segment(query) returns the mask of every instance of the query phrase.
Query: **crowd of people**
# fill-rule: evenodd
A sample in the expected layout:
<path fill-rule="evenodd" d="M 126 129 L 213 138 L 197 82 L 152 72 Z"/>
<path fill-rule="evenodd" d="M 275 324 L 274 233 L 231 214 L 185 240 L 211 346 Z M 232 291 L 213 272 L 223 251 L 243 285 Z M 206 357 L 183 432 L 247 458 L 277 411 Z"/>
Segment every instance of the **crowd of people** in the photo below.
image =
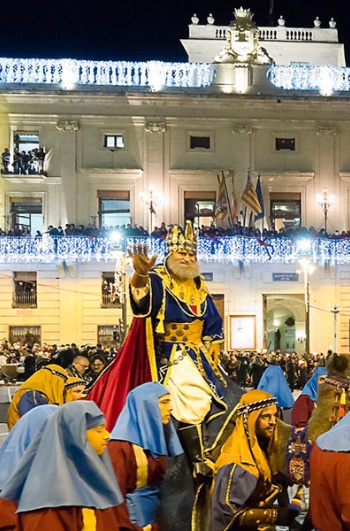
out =
<path fill-rule="evenodd" d="M 20 151 L 19 148 L 15 147 L 12 155 L 7 147 L 5 148 L 1 155 L 1 161 L 3 168 L 1 171 L 2 174 L 30 175 L 39 174 L 46 174 L 44 171 L 44 164 L 46 153 L 42 147 L 27 151 L 24 150 Z"/>
<path fill-rule="evenodd" d="M 0 378 L 6 382 L 10 380 L 25 381 L 41 368 L 52 363 L 66 369 L 71 376 L 78 376 L 84 380 L 87 384 L 92 382 L 105 367 L 114 359 L 117 354 L 117 350 L 113 347 L 107 348 L 103 348 L 101 344 L 93 345 L 82 345 L 79 349 L 75 343 L 59 345 L 43 343 L 41 346 L 38 342 L 28 343 L 24 343 L 18 342 L 10 343 L 6 338 L 2 340 L 0 347 Z M 16 366 L 16 372 L 15 377 L 12 369 L 11 365 Z"/>
<path fill-rule="evenodd" d="M 304 353 L 301 357 L 294 353 L 284 353 L 278 350 L 271 352 L 264 350 L 259 352 L 241 351 L 230 351 L 221 353 L 221 362 L 224 369 L 231 379 L 243 388 L 250 387 L 257 388 L 265 369 L 271 365 L 275 365 L 280 366 L 292 391 L 296 389 L 302 389 L 311 377 L 316 367 L 325 367 L 327 359 L 333 351 L 328 350 L 326 354 L 322 353 Z"/>
<path fill-rule="evenodd" d="M 105 227 L 107 226 L 98 227 L 94 224 L 81 224 L 67 223 L 64 227 L 60 225 L 56 226 L 52 225 L 48 226 L 46 231 L 37 230 L 35 235 L 32 235 L 28 227 L 15 224 L 7 232 L 0 227 L 0 236 L 16 236 L 41 238 L 43 234 L 48 234 L 53 237 L 66 236 L 66 237 L 77 236 L 110 238 L 113 233 L 119 233 L 121 238 L 143 238 L 149 236 L 166 240 L 169 234 L 174 228 L 173 224 L 166 225 L 163 221 L 160 226 L 155 226 L 150 233 L 142 226 L 127 224 Z M 350 238 L 350 230 L 341 232 L 337 230 L 332 233 L 327 233 L 324 228 L 318 231 L 312 226 L 308 229 L 306 227 L 284 228 L 277 230 L 264 228 L 262 231 L 257 227 L 251 226 L 244 226 L 239 222 L 235 224 L 232 228 L 224 228 L 217 226 L 215 222 L 208 226 L 202 225 L 198 230 L 198 236 L 213 239 L 232 236 L 245 236 L 260 239 L 285 237 L 294 239 L 297 238 L 322 238 L 339 239 Z"/>

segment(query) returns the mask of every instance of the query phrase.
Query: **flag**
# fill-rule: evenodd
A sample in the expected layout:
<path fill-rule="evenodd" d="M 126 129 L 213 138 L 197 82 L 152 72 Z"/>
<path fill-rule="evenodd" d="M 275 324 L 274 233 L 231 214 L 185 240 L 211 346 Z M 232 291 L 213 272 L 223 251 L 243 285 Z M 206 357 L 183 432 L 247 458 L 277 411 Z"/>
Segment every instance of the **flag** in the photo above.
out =
<path fill-rule="evenodd" d="M 235 223 L 237 221 L 238 215 L 237 216 L 238 208 L 237 198 L 235 190 L 234 174 L 232 168 L 230 171 L 231 175 L 232 187 L 232 198 L 231 211 L 231 215 L 233 223 Z"/>
<path fill-rule="evenodd" d="M 241 199 L 243 204 L 248 208 L 256 215 L 260 214 L 262 210 L 260 205 L 259 200 L 250 179 L 250 175 L 248 173 L 247 183 L 242 195 Z"/>
<path fill-rule="evenodd" d="M 217 221 L 220 221 L 224 223 L 228 218 L 228 208 L 226 195 L 225 190 L 225 184 L 224 180 L 225 178 L 223 174 L 221 178 L 221 180 L 219 175 L 217 175 L 218 180 L 219 184 L 219 192 L 218 199 L 216 205 L 215 216 Z"/>
<path fill-rule="evenodd" d="M 261 208 L 261 212 L 256 215 L 255 214 L 254 221 L 260 220 L 258 219 L 263 219 L 265 214 L 264 213 L 264 205 L 261 187 L 260 176 L 260 174 L 259 174 L 256 186 L 256 194 Z"/>

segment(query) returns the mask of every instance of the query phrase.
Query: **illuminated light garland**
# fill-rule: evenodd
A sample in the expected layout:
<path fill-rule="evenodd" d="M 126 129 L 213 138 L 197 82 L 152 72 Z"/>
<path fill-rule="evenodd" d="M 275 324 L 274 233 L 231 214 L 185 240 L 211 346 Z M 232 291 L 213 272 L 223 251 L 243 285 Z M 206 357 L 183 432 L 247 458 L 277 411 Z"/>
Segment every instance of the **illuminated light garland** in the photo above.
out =
<path fill-rule="evenodd" d="M 142 62 L 116 61 L 92 61 L 68 59 L 38 59 L 0 58 L 0 83 L 7 83 L 56 84 L 61 85 L 65 88 L 72 88 L 76 85 L 107 86 L 140 86 L 149 87 L 153 90 L 159 90 L 165 87 L 184 87 L 197 88 L 210 86 L 214 80 L 215 70 L 211 64 L 201 63 L 181 63 L 154 61 Z"/>
<path fill-rule="evenodd" d="M 350 264 L 350 239 L 309 238 L 307 247 L 304 239 L 292 238 L 260 238 L 242 236 L 217 237 L 216 239 L 199 237 L 197 255 L 199 261 L 210 263 L 237 263 L 237 261 L 249 263 L 294 263 L 302 256 L 306 256 L 315 263 Z M 100 262 L 114 262 L 115 242 L 103 237 L 92 238 L 88 237 L 51 237 L 45 234 L 42 239 L 37 239 L 17 237 L 0 237 L 0 263 L 40 263 L 45 264 L 61 262 L 89 262 L 93 260 Z M 167 253 L 166 242 L 159 238 L 150 237 L 142 238 L 134 238 L 128 237 L 121 240 L 120 247 L 124 252 L 135 244 L 147 245 L 149 256 L 158 254 L 158 261 L 163 260 Z"/>
<path fill-rule="evenodd" d="M 341 92 L 350 90 L 350 68 L 325 65 L 315 66 L 289 66 L 275 65 L 270 68 L 268 76 L 272 84 L 277 87 L 288 90 L 317 90 L 329 95 L 333 91 L 337 91 Z"/>

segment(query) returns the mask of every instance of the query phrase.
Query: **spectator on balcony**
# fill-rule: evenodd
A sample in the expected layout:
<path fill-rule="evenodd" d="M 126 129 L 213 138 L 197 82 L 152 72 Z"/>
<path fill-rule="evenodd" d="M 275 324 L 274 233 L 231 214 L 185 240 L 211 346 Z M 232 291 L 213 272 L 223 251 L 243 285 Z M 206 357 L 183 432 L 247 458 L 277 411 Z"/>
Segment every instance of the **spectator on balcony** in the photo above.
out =
<path fill-rule="evenodd" d="M 36 156 L 38 163 L 38 172 L 39 174 L 43 173 L 44 169 L 44 163 L 46 155 L 43 148 L 42 147 L 36 150 Z"/>
<path fill-rule="evenodd" d="M 9 173 L 9 167 L 11 159 L 11 156 L 8 148 L 5 148 L 3 153 L 1 155 L 3 168 L 3 173 L 5 174 Z"/>
<path fill-rule="evenodd" d="M 49 225 L 47 231 L 45 232 L 51 236 L 59 236 L 59 230 L 55 227 L 52 226 L 54 225 Z"/>

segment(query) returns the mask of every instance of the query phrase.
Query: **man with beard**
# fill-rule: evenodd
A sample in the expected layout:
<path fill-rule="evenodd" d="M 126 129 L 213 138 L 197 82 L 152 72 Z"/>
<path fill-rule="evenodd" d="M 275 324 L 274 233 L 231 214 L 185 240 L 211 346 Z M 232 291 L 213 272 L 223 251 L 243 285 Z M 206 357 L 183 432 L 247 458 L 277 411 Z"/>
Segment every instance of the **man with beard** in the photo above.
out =
<path fill-rule="evenodd" d="M 224 339 L 221 318 L 200 274 L 196 254 L 197 239 L 188 221 L 184 235 L 175 226 L 168 239 L 168 254 L 163 265 L 153 267 L 156 257 L 148 258 L 146 248 L 136 247 L 129 254 L 132 259 L 135 272 L 131 280 L 131 306 L 136 317 L 151 317 L 154 334 L 155 346 L 155 359 L 158 381 L 167 387 L 172 397 L 173 409 L 173 416 L 181 423 L 197 425 L 204 421 L 209 422 L 210 418 L 227 409 L 222 394 L 225 383 L 217 367 L 221 344 Z"/>

